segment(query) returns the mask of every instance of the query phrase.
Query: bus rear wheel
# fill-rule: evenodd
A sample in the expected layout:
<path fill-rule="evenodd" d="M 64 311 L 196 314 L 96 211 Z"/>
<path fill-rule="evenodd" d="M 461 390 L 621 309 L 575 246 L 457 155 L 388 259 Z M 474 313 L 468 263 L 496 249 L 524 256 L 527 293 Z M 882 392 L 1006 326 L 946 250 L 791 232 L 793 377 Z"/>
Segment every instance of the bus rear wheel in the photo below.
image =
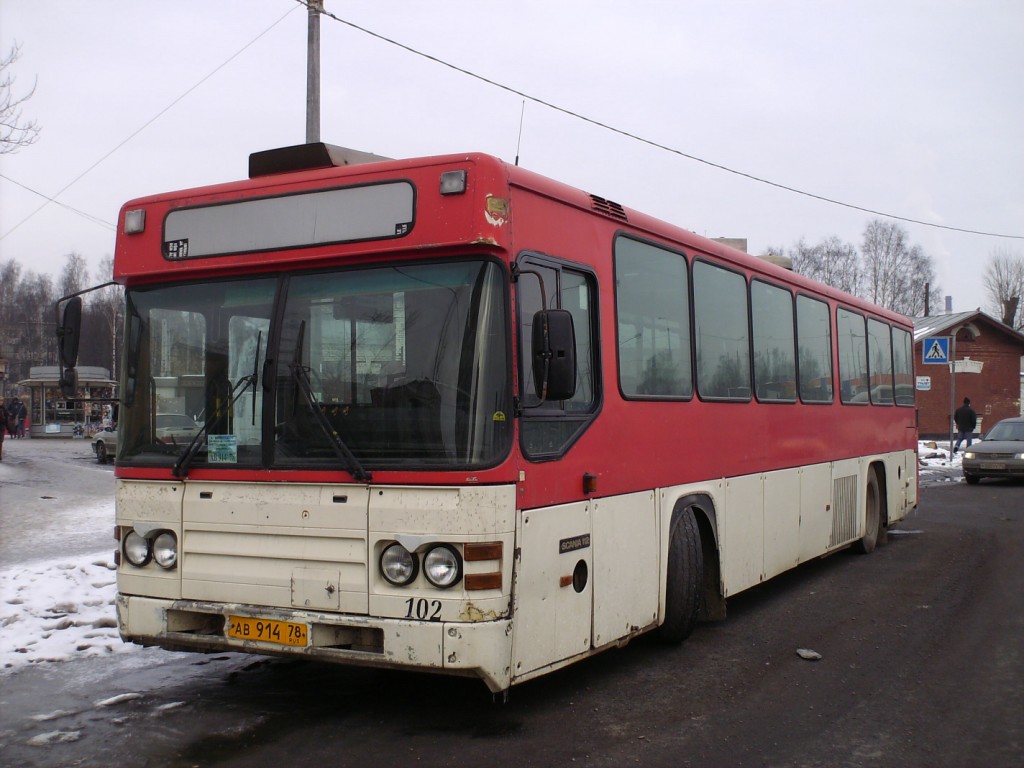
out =
<path fill-rule="evenodd" d="M 883 538 L 885 532 L 882 514 L 882 506 L 879 482 L 875 470 L 871 469 L 868 473 L 867 483 L 865 491 L 865 535 L 853 544 L 853 551 L 863 554 L 868 554 L 873 551 Z"/>
<path fill-rule="evenodd" d="M 658 630 L 659 639 L 667 643 L 679 643 L 691 634 L 698 620 L 704 572 L 703 557 L 699 530 L 693 508 L 688 505 L 673 510 L 670 526 L 668 558 L 666 576 L 666 601 L 664 621 Z"/>

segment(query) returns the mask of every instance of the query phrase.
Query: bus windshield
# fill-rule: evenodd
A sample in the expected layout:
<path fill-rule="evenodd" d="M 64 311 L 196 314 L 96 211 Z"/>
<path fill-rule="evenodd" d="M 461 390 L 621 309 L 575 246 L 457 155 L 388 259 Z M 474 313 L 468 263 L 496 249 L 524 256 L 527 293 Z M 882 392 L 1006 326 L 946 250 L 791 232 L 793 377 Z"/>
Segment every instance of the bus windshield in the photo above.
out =
<path fill-rule="evenodd" d="M 338 469 L 364 480 L 363 469 L 466 468 L 494 465 L 511 447 L 511 388 L 506 295 L 500 267 L 492 261 L 476 260 L 353 269 L 141 288 L 129 290 L 118 460 L 123 464 L 168 465 L 180 475 L 197 466 Z M 172 413 L 179 428 L 165 428 Z"/>

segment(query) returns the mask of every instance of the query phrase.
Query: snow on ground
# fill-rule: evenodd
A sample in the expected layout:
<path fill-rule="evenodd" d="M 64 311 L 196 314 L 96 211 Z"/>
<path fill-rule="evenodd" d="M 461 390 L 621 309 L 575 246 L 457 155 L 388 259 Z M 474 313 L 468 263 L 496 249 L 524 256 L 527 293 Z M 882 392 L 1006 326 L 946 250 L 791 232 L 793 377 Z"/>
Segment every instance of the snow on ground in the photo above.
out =
<path fill-rule="evenodd" d="M 116 577 L 113 561 L 114 542 L 111 537 L 109 549 L 98 553 L 72 554 L 0 568 L 0 675 L 29 664 L 127 652 L 139 647 L 122 642 L 117 630 L 114 604 Z M 79 532 L 100 527 L 113 531 L 114 503 L 111 499 L 91 503 L 75 510 L 75 526 Z M 57 542 L 75 537 L 75 532 L 45 530 L 47 517 L 41 517 L 42 528 L 29 532 L 19 531 L 17 536 L 42 537 Z"/>
<path fill-rule="evenodd" d="M 28 664 L 62 661 L 85 656 L 101 656 L 138 650 L 138 646 L 122 642 L 117 630 L 114 602 L 116 590 L 115 568 L 112 559 L 112 547 L 105 552 L 57 558 L 0 569 L 0 675 Z M 961 482 L 961 452 L 949 460 L 949 444 L 923 441 L 919 445 L 919 474 L 922 483 Z M 79 518 L 85 523 L 102 521 L 111 525 L 114 518 L 113 499 L 82 510 Z"/>
<path fill-rule="evenodd" d="M 959 483 L 962 479 L 962 456 L 966 443 L 961 444 L 960 450 L 955 453 L 950 460 L 950 443 L 946 441 L 922 441 L 918 443 L 919 475 L 921 482 L 946 482 Z"/>
<path fill-rule="evenodd" d="M 27 664 L 123 652 L 134 647 L 123 643 L 117 631 L 114 604 L 116 576 L 110 552 L 77 559 L 63 559 L 0 570 L 0 657 L 4 669 L 9 670 Z"/>

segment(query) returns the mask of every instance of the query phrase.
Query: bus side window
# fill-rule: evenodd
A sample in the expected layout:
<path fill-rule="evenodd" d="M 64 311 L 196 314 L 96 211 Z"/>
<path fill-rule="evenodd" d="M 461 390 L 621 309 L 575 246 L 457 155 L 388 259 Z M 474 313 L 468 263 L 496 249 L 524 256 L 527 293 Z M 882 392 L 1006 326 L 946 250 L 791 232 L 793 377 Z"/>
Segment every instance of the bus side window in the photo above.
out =
<path fill-rule="evenodd" d="M 869 400 L 869 387 L 867 357 L 867 341 L 864 315 L 841 308 L 837 308 L 837 325 L 839 360 L 840 400 L 845 403 L 867 404 Z"/>
<path fill-rule="evenodd" d="M 522 410 L 521 438 L 524 453 L 531 458 L 551 458 L 564 452 L 584 430 L 592 418 L 598 400 L 597 383 L 597 356 L 594 340 L 596 287 L 592 277 L 583 272 L 542 257 L 527 257 L 521 261 L 517 286 L 520 354 L 519 359 L 519 393 Z M 533 368 L 533 325 L 535 314 L 542 309 L 563 309 L 572 315 L 576 352 L 576 386 L 572 397 L 562 400 L 542 400 L 538 397 Z"/>
<path fill-rule="evenodd" d="M 683 254 L 620 235 L 615 241 L 615 277 L 619 375 L 619 386 L 625 398 L 680 399 L 692 397 L 693 377 L 691 367 L 689 293 L 687 265 Z"/>
<path fill-rule="evenodd" d="M 830 316 L 828 305 L 823 302 L 801 294 L 797 299 L 797 322 L 799 389 L 800 399 L 805 403 L 829 403 L 833 402 L 832 347 L 830 325 Z"/>
<path fill-rule="evenodd" d="M 789 291 L 755 279 L 751 284 L 751 297 L 753 324 L 754 364 L 754 375 L 757 399 L 761 401 L 794 402 L 796 398 L 796 367 L 794 353 L 795 345 L 793 311 L 793 300 Z"/>
<path fill-rule="evenodd" d="M 699 259 L 693 266 L 693 283 L 696 353 L 697 390 L 701 397 L 707 399 L 750 400 L 751 392 L 749 317 L 746 280 L 743 275 Z"/>
<path fill-rule="evenodd" d="M 870 385 L 870 400 L 874 404 L 892 405 L 894 401 L 893 390 L 893 363 L 891 339 L 889 325 L 874 319 L 868 319 L 868 338 Z"/>
<path fill-rule="evenodd" d="M 894 365 L 895 403 L 901 406 L 913 406 L 915 402 L 915 380 L 914 376 L 912 342 L 910 333 L 902 329 L 892 327 L 892 334 Z"/>

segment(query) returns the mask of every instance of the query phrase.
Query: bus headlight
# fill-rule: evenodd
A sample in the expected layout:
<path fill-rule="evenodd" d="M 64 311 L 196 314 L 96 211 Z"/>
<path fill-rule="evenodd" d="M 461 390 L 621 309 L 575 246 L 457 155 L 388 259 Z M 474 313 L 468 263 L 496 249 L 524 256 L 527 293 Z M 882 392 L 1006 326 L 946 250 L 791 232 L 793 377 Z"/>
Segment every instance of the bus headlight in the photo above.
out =
<path fill-rule="evenodd" d="M 379 566 L 382 575 L 390 583 L 397 586 L 406 586 L 415 579 L 418 572 L 418 560 L 400 544 L 396 542 L 385 548 L 381 555 Z"/>
<path fill-rule="evenodd" d="M 462 575 L 462 562 L 457 552 L 450 545 L 438 545 L 429 550 L 424 559 L 424 572 L 427 579 L 432 585 L 441 588 L 449 588 L 458 582 Z"/>
<path fill-rule="evenodd" d="M 130 564 L 137 567 L 141 567 L 146 565 L 150 562 L 152 555 L 149 540 L 138 534 L 136 531 L 132 530 L 125 536 L 122 547 L 125 558 Z"/>
<path fill-rule="evenodd" d="M 153 542 L 152 548 L 153 558 L 158 565 L 166 569 L 171 569 L 175 567 L 177 562 L 177 542 L 175 534 L 169 531 L 164 531 L 157 536 Z"/>

